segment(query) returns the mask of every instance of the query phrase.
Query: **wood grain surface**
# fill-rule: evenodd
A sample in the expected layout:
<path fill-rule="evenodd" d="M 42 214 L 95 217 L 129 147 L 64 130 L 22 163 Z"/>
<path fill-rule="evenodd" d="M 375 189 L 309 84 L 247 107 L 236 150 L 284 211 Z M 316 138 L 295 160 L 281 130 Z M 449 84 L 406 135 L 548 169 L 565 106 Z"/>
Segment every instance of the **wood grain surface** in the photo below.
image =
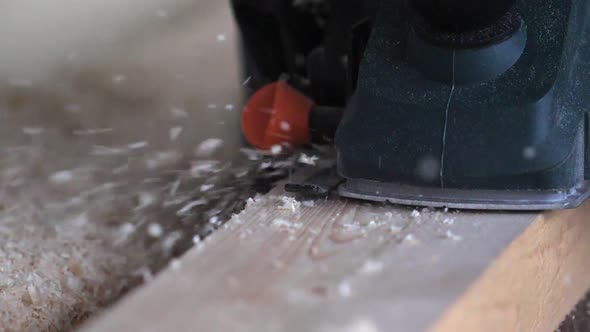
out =
<path fill-rule="evenodd" d="M 232 219 L 224 228 L 176 262 L 154 282 L 137 292 L 87 327 L 85 331 L 192 331 L 421 331 L 425 330 L 446 331 L 553 331 L 590 286 L 588 275 L 590 252 L 589 204 L 577 210 L 555 212 L 544 215 L 526 214 L 461 212 L 435 210 L 416 210 L 349 200 L 328 200 L 304 203 L 294 211 L 279 190 L 250 203 L 244 212 Z"/>

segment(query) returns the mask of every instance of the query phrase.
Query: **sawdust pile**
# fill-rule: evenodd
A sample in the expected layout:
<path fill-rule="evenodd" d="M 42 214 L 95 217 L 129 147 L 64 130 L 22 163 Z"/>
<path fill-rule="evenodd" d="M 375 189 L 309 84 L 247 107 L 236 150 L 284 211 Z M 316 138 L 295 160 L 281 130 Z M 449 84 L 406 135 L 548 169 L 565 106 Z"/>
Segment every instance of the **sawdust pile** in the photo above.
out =
<path fill-rule="evenodd" d="M 252 151 L 240 151 L 236 131 L 225 128 L 238 113 L 216 110 L 206 113 L 207 105 L 195 104 L 182 107 L 150 103 L 152 110 L 139 103 L 140 111 L 134 111 L 126 100 L 103 105 L 94 98 L 83 98 L 78 91 L 75 105 L 69 97 L 50 98 L 27 87 L 19 87 L 0 104 L 0 252 L 0 330 L 15 331 L 37 330 L 50 331 L 69 330 L 119 297 L 134 286 L 149 280 L 175 257 L 215 230 L 245 205 L 247 199 L 259 191 L 268 190 L 273 181 L 284 177 L 295 159 L 274 163 L 267 160 L 271 158 Z"/>
<path fill-rule="evenodd" d="M 198 239 L 203 238 L 220 226 L 232 213 L 240 210 L 249 196 L 253 195 L 253 179 L 262 179 L 249 173 L 259 170 L 249 166 L 233 167 L 228 164 L 222 166 L 217 163 L 197 162 L 200 174 L 193 174 L 195 165 L 169 179 L 147 177 L 138 181 L 117 181 L 100 184 L 72 196 L 54 192 L 55 187 L 71 185 L 81 187 L 94 182 L 72 184 L 77 176 L 61 172 L 49 177 L 48 184 L 42 185 L 28 177 L 10 177 L 6 182 L 6 167 L 3 176 L 3 187 L 17 186 L 9 192 L 3 191 L 0 197 L 2 208 L 0 215 L 0 319 L 5 330 L 59 330 L 69 329 L 140 282 L 147 281 L 173 257 L 182 253 Z M 206 173 L 208 178 L 205 185 L 202 178 Z M 205 171 L 201 165 L 210 165 Z"/>
<path fill-rule="evenodd" d="M 258 160 L 242 161 L 241 166 L 210 160 L 187 159 L 181 156 L 173 165 L 180 168 L 133 170 L 132 166 L 123 167 L 113 162 L 113 168 L 93 167 L 93 161 L 71 170 L 54 172 L 46 177 L 45 171 L 36 169 L 39 161 L 49 157 L 43 151 L 51 150 L 32 147 L 25 147 L 15 150 L 5 149 L 1 175 L 0 247 L 0 320 L 5 330 L 49 330 L 58 331 L 71 328 L 142 281 L 147 281 L 170 260 L 216 229 L 235 212 L 239 211 L 255 190 L 270 184 L 274 177 L 283 177 L 285 173 L 260 169 Z M 133 154 L 141 161 L 152 153 L 126 152 L 126 160 Z M 120 174 L 102 175 L 107 170 Z M 122 159 L 118 154 L 107 159 Z"/>

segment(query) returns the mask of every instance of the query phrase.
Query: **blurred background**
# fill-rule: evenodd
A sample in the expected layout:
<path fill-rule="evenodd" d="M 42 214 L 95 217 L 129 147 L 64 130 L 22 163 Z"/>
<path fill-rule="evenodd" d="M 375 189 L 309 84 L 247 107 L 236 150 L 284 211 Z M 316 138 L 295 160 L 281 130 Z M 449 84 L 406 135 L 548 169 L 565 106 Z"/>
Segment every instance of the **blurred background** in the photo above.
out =
<path fill-rule="evenodd" d="M 71 329 L 136 285 L 148 280 L 175 257 L 216 228 L 252 194 L 250 173 L 258 169 L 256 163 L 248 164 L 239 149 L 240 139 L 239 114 L 242 106 L 241 89 L 245 81 L 239 72 L 238 41 L 228 1 L 214 0 L 58 0 L 46 1 L 3 1 L 0 16 L 0 176 L 0 329 L 10 331 L 39 330 L 61 331 Z"/>

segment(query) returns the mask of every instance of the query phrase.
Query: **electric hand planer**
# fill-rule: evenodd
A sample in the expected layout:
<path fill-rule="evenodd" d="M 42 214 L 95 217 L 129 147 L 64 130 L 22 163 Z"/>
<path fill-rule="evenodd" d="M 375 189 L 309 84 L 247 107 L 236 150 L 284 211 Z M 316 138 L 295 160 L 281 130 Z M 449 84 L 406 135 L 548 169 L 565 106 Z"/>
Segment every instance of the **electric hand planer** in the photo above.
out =
<path fill-rule="evenodd" d="M 245 74 L 250 78 L 251 98 L 243 113 L 243 130 L 250 143 L 263 150 L 282 145 L 286 150 L 315 141 L 331 141 L 337 150 L 337 173 L 344 181 L 337 190 L 341 196 L 419 206 L 500 210 L 538 210 L 572 208 L 580 205 L 590 194 L 590 117 L 590 2 L 585 0 L 406 0 L 232 0 L 234 13 L 242 34 Z"/>

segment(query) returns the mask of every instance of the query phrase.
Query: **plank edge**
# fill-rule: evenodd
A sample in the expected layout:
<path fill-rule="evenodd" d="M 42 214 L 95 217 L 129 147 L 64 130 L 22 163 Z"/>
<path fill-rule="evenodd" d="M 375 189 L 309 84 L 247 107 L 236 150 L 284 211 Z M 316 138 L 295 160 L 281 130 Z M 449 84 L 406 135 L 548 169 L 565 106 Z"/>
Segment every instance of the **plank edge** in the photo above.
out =
<path fill-rule="evenodd" d="M 503 252 L 429 330 L 436 332 L 473 331 L 555 331 L 567 314 L 584 295 L 590 287 L 590 218 L 590 202 L 577 209 L 552 212 L 541 215 L 518 237 Z"/>

